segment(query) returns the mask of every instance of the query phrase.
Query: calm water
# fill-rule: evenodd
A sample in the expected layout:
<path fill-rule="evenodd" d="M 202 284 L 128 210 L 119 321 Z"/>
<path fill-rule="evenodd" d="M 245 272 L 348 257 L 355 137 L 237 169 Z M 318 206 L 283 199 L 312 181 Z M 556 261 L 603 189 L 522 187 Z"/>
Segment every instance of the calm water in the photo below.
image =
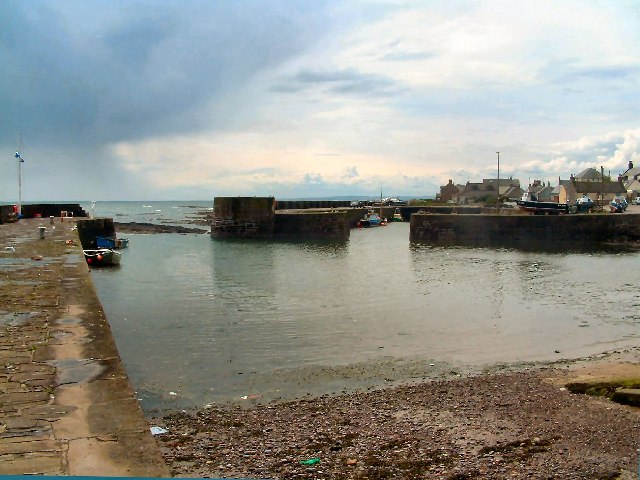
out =
<path fill-rule="evenodd" d="M 434 248 L 408 243 L 409 224 L 396 223 L 385 227 L 353 231 L 345 244 L 213 240 L 207 235 L 129 235 L 130 247 L 124 251 L 121 268 L 93 270 L 91 274 L 111 325 L 122 358 L 144 408 L 176 408 L 257 396 L 263 399 L 336 391 L 355 386 L 378 385 L 386 381 L 428 377 L 468 366 L 520 361 L 542 361 L 577 357 L 638 344 L 640 332 L 640 292 L 638 286 L 639 254 L 550 254 L 488 249 Z"/>

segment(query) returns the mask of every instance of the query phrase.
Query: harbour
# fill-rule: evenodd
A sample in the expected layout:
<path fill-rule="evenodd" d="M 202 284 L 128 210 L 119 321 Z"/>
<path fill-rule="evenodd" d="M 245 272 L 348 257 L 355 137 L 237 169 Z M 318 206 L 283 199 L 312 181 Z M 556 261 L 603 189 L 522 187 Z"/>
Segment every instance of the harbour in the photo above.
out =
<path fill-rule="evenodd" d="M 1 226 L 7 243 L 21 250 L 21 236 L 27 243 L 64 245 L 67 262 L 82 271 L 69 276 L 66 269 L 54 276 L 86 300 L 97 294 L 99 319 L 84 314 L 82 308 L 60 305 L 62 315 L 38 342 L 48 347 L 41 352 L 60 351 L 65 342 L 86 342 L 73 325 L 99 323 L 109 328 L 98 337 L 114 342 L 108 359 L 100 360 L 89 341 L 77 357 L 36 357 L 53 364 L 48 382 L 34 384 L 34 391 L 46 405 L 78 406 L 66 391 L 98 392 L 97 386 L 114 385 L 100 390 L 137 412 L 135 432 L 148 442 L 150 455 L 158 446 L 173 475 L 188 472 L 204 475 L 260 477 L 263 471 L 298 473 L 297 457 L 278 422 L 265 441 L 287 461 L 270 466 L 250 441 L 245 448 L 253 463 L 244 463 L 228 449 L 216 449 L 214 456 L 230 467 L 199 463 L 198 444 L 185 445 L 178 461 L 172 445 L 182 442 L 194 422 L 209 425 L 208 441 L 215 439 L 219 423 L 243 421 L 249 427 L 257 411 L 265 421 L 274 414 L 293 415 L 289 423 L 302 432 L 301 415 L 307 418 L 327 404 L 327 419 L 347 407 L 381 400 L 396 412 L 398 398 L 413 399 L 439 388 L 470 394 L 490 413 L 509 385 L 526 395 L 527 389 L 547 392 L 543 405 L 573 403 L 562 390 L 549 391 L 548 381 L 567 383 L 581 371 L 592 375 L 604 365 L 606 381 L 624 382 L 637 355 L 638 330 L 636 273 L 639 258 L 636 250 L 549 251 L 440 245 L 410 240 L 411 223 L 398 221 L 383 227 L 350 230 L 349 238 L 212 238 L 204 228 L 189 233 L 127 234 L 130 243 L 118 268 L 87 268 L 80 255 L 80 239 L 72 219 L 39 217 Z M 7 453 L 2 464 L 6 472 L 87 472 L 72 461 L 65 463 L 55 457 L 80 430 L 73 409 L 61 408 L 54 421 L 74 428 L 52 430 L 50 443 L 43 443 L 45 463 L 19 463 L 21 453 Z M 182 213 L 161 219 L 161 207 L 147 220 L 160 227 L 198 222 L 185 216 L 177 201 L 162 207 Z M 340 455 L 344 433 L 336 433 L 324 459 L 338 476 L 344 473 Z M 117 375 L 118 387 L 104 379 L 114 358 L 121 359 L 124 377 Z M 139 202 L 113 218 L 135 219 L 150 208 Z M 536 422 L 512 435 L 532 444 L 549 439 L 535 440 Z M 145 470 L 143 458 L 134 457 L 130 469 L 164 475 L 166 470 Z M 361 457 L 352 464 L 371 472 L 378 468 Z M 76 277 L 90 275 L 92 286 L 78 290 Z M 486 382 L 499 382 L 505 389 L 502 393 L 485 391 Z M 87 443 L 99 466 L 104 460 L 96 443 Z M 43 265 L 66 257 L 42 251 Z M 98 218 L 94 234 L 112 224 L 111 218 Z M 430 218 L 464 219 L 465 214 L 421 215 Z M 115 419 L 102 435 L 118 434 L 121 428 Z M 557 434 L 563 437 L 568 424 L 559 416 Z M 156 424 L 165 432 L 153 439 L 148 429 Z M 11 333 L 21 336 L 32 323 L 28 322 Z M 597 461 L 613 465 L 616 457 L 599 457 Z M 16 413 L 21 412 L 25 401 L 16 397 Z M 365 416 L 353 413 L 352 421 L 366 421 Z M 7 251 L 2 257 L 10 261 L 14 252 Z M 423 407 L 411 400 L 411 411 Z M 37 236 L 41 226 L 46 229 L 44 238 Z M 580 408 L 593 408 L 581 399 Z M 101 407 L 103 400 L 87 398 Z M 438 428 L 427 421 L 422 428 Z M 448 453 L 459 449 L 447 444 Z M 117 456 L 119 469 L 125 457 Z M 387 434 L 398 435 L 394 426 Z"/>

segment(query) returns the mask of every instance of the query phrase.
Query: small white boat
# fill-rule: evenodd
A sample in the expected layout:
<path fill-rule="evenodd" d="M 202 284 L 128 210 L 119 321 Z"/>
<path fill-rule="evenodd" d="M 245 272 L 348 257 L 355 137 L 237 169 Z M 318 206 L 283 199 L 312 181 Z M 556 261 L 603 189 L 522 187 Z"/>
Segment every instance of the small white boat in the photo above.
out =
<path fill-rule="evenodd" d="M 111 266 L 120 265 L 121 253 L 112 249 L 102 248 L 94 249 L 83 250 L 86 262 L 90 266 L 96 267 L 103 266 Z"/>

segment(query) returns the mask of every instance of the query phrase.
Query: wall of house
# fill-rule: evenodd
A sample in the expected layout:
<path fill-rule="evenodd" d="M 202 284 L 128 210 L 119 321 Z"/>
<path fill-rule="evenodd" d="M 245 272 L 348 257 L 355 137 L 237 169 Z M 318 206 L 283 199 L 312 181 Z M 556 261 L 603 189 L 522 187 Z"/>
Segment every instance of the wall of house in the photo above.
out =
<path fill-rule="evenodd" d="M 570 248 L 595 247 L 610 243 L 619 244 L 640 243 L 640 214 L 557 215 L 553 216 L 519 215 L 508 216 L 494 215 L 447 215 L 417 214 L 411 216 L 410 231 L 410 240 L 435 245 L 453 245 L 487 247 L 508 247 L 556 250 Z"/>

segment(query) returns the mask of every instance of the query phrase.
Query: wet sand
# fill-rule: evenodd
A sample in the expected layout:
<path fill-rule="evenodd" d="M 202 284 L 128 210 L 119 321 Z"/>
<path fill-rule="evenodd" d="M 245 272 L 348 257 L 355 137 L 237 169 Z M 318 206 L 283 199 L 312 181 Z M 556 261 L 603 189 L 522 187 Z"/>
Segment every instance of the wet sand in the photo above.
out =
<path fill-rule="evenodd" d="M 369 391 L 250 406 L 213 406 L 198 411 L 176 413 L 153 419 L 153 423 L 167 428 L 169 433 L 157 437 L 164 457 L 175 476 L 238 478 L 380 479 L 384 478 L 491 479 L 594 479 L 637 478 L 640 419 L 640 409 L 617 404 L 605 398 L 571 393 L 564 385 L 574 382 L 640 382 L 640 349 L 628 349 L 577 361 L 530 368 L 506 368 L 515 371 L 487 373 Z"/>

